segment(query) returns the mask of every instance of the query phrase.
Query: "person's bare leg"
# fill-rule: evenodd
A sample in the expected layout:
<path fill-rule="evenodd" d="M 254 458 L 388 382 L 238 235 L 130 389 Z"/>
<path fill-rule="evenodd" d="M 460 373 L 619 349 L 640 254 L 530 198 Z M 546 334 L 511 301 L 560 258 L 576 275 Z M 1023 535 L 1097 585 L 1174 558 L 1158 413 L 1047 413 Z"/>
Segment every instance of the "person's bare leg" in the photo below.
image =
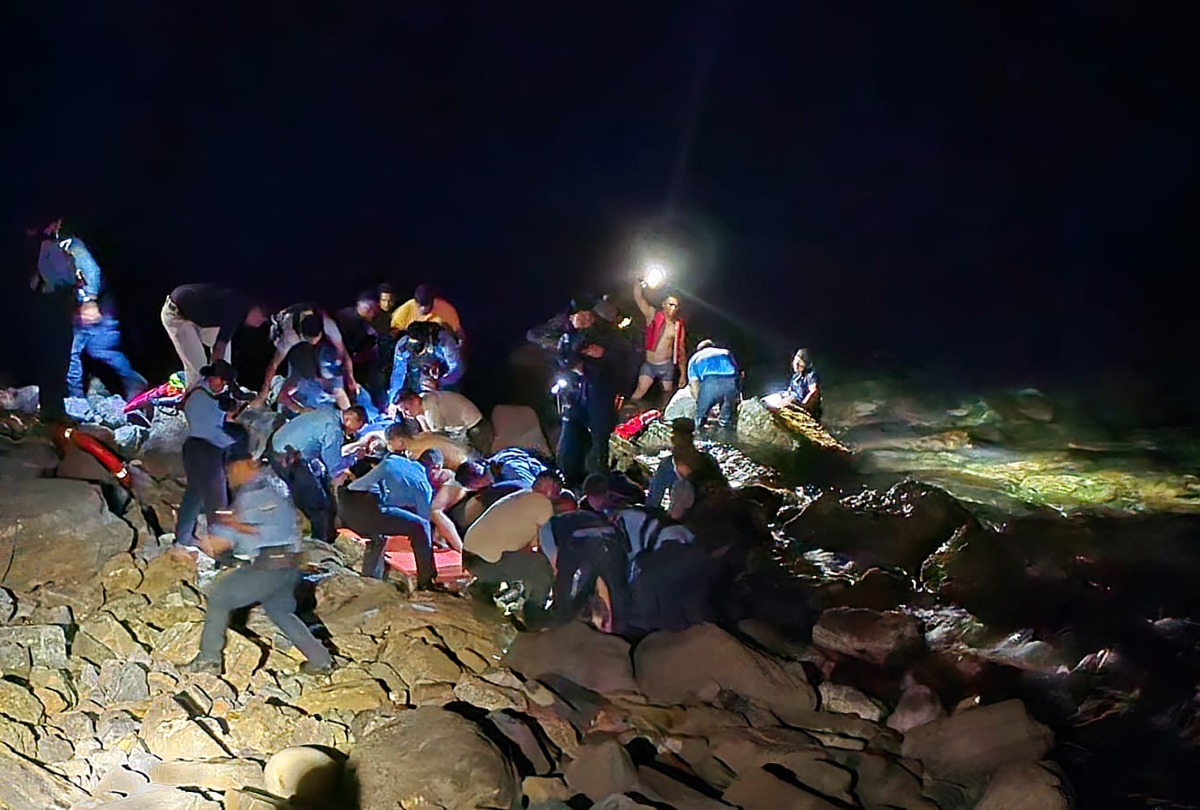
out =
<path fill-rule="evenodd" d="M 653 384 L 653 379 L 645 375 L 639 375 L 637 382 L 637 387 L 632 395 L 631 399 L 640 402 L 646 395 Z"/>
<path fill-rule="evenodd" d="M 662 397 L 660 409 L 664 411 L 669 403 L 675 390 L 673 382 L 670 380 L 663 380 L 661 384 L 662 388 Z"/>
<path fill-rule="evenodd" d="M 430 522 L 436 531 L 455 551 L 462 552 L 463 548 L 463 544 L 458 532 L 454 524 L 442 510 L 433 510 L 430 515 Z"/>

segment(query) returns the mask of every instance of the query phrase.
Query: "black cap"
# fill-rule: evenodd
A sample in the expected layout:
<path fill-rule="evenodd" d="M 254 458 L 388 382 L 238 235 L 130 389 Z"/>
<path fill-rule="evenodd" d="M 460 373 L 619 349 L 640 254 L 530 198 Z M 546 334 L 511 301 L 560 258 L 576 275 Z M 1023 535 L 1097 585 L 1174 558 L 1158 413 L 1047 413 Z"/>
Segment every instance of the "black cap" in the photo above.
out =
<path fill-rule="evenodd" d="M 199 372 L 202 377 L 209 377 L 214 376 L 219 377 L 232 385 L 236 380 L 236 372 L 233 366 L 223 359 L 217 359 L 200 369 Z"/>
<path fill-rule="evenodd" d="M 435 299 L 435 292 L 431 284 L 421 284 L 416 289 L 414 293 L 414 299 L 421 308 L 429 308 L 433 306 Z"/>
<path fill-rule="evenodd" d="M 673 432 L 687 434 L 695 434 L 695 421 L 687 417 L 678 417 L 671 420 L 670 426 Z"/>
<path fill-rule="evenodd" d="M 587 293 L 581 293 L 572 299 L 569 306 L 569 314 L 574 314 L 585 311 L 592 310 L 596 304 L 596 299 L 591 295 Z"/>

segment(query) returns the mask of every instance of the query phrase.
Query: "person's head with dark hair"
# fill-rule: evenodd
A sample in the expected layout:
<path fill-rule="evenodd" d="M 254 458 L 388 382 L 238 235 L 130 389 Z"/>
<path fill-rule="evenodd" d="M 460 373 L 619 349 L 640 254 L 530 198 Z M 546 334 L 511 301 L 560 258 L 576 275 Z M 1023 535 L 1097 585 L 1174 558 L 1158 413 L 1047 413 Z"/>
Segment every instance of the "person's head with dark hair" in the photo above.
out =
<path fill-rule="evenodd" d="M 441 469 L 444 465 L 444 454 L 439 448 L 428 448 L 420 454 L 418 461 L 428 469 Z"/>
<path fill-rule="evenodd" d="M 406 418 L 413 419 L 419 416 L 424 412 L 423 401 L 419 393 L 407 389 L 400 392 L 397 398 L 396 403 L 400 410 Z"/>
<path fill-rule="evenodd" d="M 686 417 L 677 417 L 671 421 L 671 429 L 670 440 L 673 450 L 677 452 L 679 447 L 694 447 L 695 439 L 695 423 L 693 419 Z"/>
<path fill-rule="evenodd" d="M 343 426 L 346 433 L 351 435 L 355 435 L 368 423 L 368 417 L 365 410 L 362 406 L 354 405 L 341 412 Z"/>
<path fill-rule="evenodd" d="M 386 313 L 390 313 L 394 309 L 396 302 L 396 292 L 394 286 L 388 283 L 382 283 L 378 285 L 376 297 L 380 310 Z"/>
<path fill-rule="evenodd" d="M 488 465 L 478 460 L 469 460 L 462 463 L 457 470 L 455 477 L 458 483 L 466 489 L 476 491 L 491 486 L 494 482 L 494 477 Z"/>
<path fill-rule="evenodd" d="M 355 312 L 363 321 L 370 321 L 376 317 L 380 311 L 377 291 L 368 289 L 362 290 L 357 294 L 355 302 Z"/>
<path fill-rule="evenodd" d="M 608 475 L 601 473 L 590 473 L 584 480 L 582 485 L 583 501 L 586 507 L 598 512 L 603 512 L 611 508 L 614 504 L 615 496 L 611 489 Z"/>
<path fill-rule="evenodd" d="M 562 490 L 564 485 L 563 475 L 557 470 L 553 469 L 545 469 L 539 473 L 534 479 L 531 488 L 534 492 L 539 492 L 553 498 L 557 497 Z"/>
<path fill-rule="evenodd" d="M 428 283 L 422 283 L 415 289 L 413 298 L 416 302 L 421 315 L 428 315 L 433 309 L 436 298 L 436 294 L 432 285 Z"/>
<path fill-rule="evenodd" d="M 405 452 L 407 448 L 407 442 L 411 437 L 411 433 L 407 427 L 403 422 L 395 422 L 387 427 L 385 431 L 385 440 L 390 452 L 399 454 Z"/>
<path fill-rule="evenodd" d="M 571 490 L 563 489 L 557 496 L 552 497 L 554 512 L 556 514 L 561 514 L 578 511 L 578 502 L 576 496 Z"/>
<path fill-rule="evenodd" d="M 793 356 L 792 364 L 793 372 L 797 374 L 802 374 L 808 369 L 812 367 L 812 363 L 810 353 L 807 348 L 799 348 Z"/>
<path fill-rule="evenodd" d="M 300 316 L 297 326 L 297 333 L 304 340 L 314 344 L 320 341 L 324 334 L 324 320 L 320 313 L 309 311 Z"/>

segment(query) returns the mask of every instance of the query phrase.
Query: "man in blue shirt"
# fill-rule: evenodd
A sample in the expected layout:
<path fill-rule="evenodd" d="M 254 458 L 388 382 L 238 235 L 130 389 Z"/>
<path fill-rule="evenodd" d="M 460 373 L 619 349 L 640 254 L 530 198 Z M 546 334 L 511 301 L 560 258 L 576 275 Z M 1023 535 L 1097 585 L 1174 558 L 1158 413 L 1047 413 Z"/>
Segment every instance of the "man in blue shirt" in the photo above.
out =
<path fill-rule="evenodd" d="M 195 531 L 200 514 L 204 513 L 210 528 L 214 523 L 218 512 L 227 508 L 228 500 L 224 453 L 234 440 L 226 430 L 227 414 L 232 411 L 233 401 L 228 389 L 236 380 L 234 369 L 229 363 L 219 359 L 199 370 L 200 380 L 184 397 L 182 408 L 187 421 L 188 432 L 182 448 L 182 457 L 186 478 L 186 488 L 178 510 L 175 532 L 176 543 L 193 546 L 197 541 Z"/>
<path fill-rule="evenodd" d="M 338 503 L 343 525 L 365 538 L 368 544 L 362 572 L 364 576 L 383 578 L 385 571 L 384 552 L 388 536 L 407 536 L 412 546 L 417 570 L 417 589 L 434 589 L 437 574 L 433 556 L 431 522 L 433 489 L 424 466 L 404 455 L 406 434 L 402 424 L 389 426 L 385 435 L 390 452 L 370 472 L 338 490 Z"/>
<path fill-rule="evenodd" d="M 301 576 L 299 568 L 301 548 L 293 506 L 284 489 L 267 475 L 250 451 L 248 434 L 233 428 L 237 439 L 228 451 L 227 475 L 235 494 L 230 514 L 210 528 L 209 535 L 200 541 L 201 550 L 214 557 L 230 552 L 239 563 L 238 567 L 217 577 L 210 589 L 198 656 L 186 666 L 189 670 L 221 674 L 222 655 L 230 612 L 260 602 L 270 618 L 307 659 L 300 669 L 308 674 L 328 671 L 333 665 L 331 654 L 296 615 L 295 590 Z"/>
<path fill-rule="evenodd" d="M 702 340 L 688 363 L 687 376 L 696 404 L 695 427 L 701 431 L 713 406 L 720 406 L 718 421 L 722 431 L 731 431 L 733 427 L 740 393 L 740 371 L 732 354 L 728 349 L 720 348 L 711 340 Z"/>
<path fill-rule="evenodd" d="M 49 423 L 68 423 L 64 402 L 67 392 L 67 371 L 72 345 L 72 324 L 76 309 L 77 277 L 72 257 L 60 244 L 61 217 L 45 226 L 40 232 L 35 229 L 28 234 L 41 237 L 36 271 L 30 279 L 30 288 L 34 291 L 33 306 L 39 330 L 38 338 L 27 343 L 41 353 L 38 367 L 39 404 L 42 421 Z"/>
<path fill-rule="evenodd" d="M 94 360 L 110 367 L 122 379 L 125 399 L 131 399 L 147 389 L 147 380 L 135 370 L 129 360 L 119 348 L 120 336 L 119 324 L 100 269 L 84 242 L 77 237 L 72 236 L 61 240 L 64 248 L 73 260 L 79 282 L 77 297 L 79 308 L 75 321 L 67 378 L 69 395 L 73 397 L 85 396 L 84 381 L 83 355 L 87 354 Z"/>
<path fill-rule="evenodd" d="M 333 494 L 334 480 L 354 461 L 353 457 L 344 460 L 341 453 L 344 435 L 341 414 L 331 404 L 301 414 L 286 422 L 276 431 L 271 440 L 271 461 L 277 472 L 289 485 L 298 506 L 309 520 L 315 537 L 330 542 L 335 538 L 336 503 Z"/>

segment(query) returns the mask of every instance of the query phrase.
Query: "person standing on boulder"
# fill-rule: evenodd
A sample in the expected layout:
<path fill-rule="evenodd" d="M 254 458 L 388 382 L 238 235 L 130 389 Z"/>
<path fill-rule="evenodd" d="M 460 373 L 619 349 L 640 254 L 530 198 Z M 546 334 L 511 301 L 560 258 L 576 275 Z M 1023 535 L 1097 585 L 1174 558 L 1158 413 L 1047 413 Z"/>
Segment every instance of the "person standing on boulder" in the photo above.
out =
<path fill-rule="evenodd" d="M 235 569 L 219 575 L 210 589 L 199 653 L 186 667 L 190 671 L 221 675 L 225 634 L 232 611 L 258 603 L 262 605 L 273 622 L 306 657 L 300 671 L 307 673 L 322 673 L 333 668 L 332 656 L 296 614 L 295 590 L 300 578 L 301 546 L 294 508 L 284 489 L 268 477 L 250 449 L 249 434 L 240 426 L 234 426 L 226 464 L 229 483 L 235 492 L 230 515 L 217 522 L 200 542 L 201 549 L 214 558 L 229 551 L 239 564 Z"/>
<path fill-rule="evenodd" d="M 62 241 L 63 250 L 70 254 L 80 284 L 75 296 L 79 303 L 79 310 L 75 316 L 74 339 L 71 344 L 71 360 L 67 367 L 67 390 L 71 397 L 82 397 L 85 393 L 83 383 L 83 358 L 84 354 L 114 370 L 121 379 L 126 399 L 132 399 L 147 389 L 146 378 L 136 372 L 121 348 L 121 328 L 100 268 L 82 240 L 76 236 L 66 236 Z"/>
<path fill-rule="evenodd" d="M 60 243 L 61 217 L 45 226 L 42 230 L 36 272 L 30 280 L 30 287 L 34 292 L 34 312 L 39 331 L 37 340 L 27 342 L 30 347 L 41 350 L 42 356 L 38 365 L 39 409 L 42 420 L 50 425 L 68 423 L 64 402 L 67 392 L 67 374 L 73 338 L 72 330 L 77 304 L 77 275 L 71 256 Z M 36 229 L 30 232 L 31 237 L 39 234 Z"/>
<path fill-rule="evenodd" d="M 266 322 L 266 316 L 262 308 L 252 303 L 250 299 L 235 290 L 212 284 L 199 283 L 182 285 L 174 289 L 167 298 L 161 312 L 161 321 L 184 367 L 186 387 L 196 386 L 201 378 L 200 370 L 208 361 L 205 348 L 210 347 L 212 359 L 231 362 L 231 341 L 237 329 L 244 324 L 254 329 Z"/>
<path fill-rule="evenodd" d="M 228 390 L 235 384 L 235 371 L 228 362 L 219 359 L 199 370 L 200 380 L 184 397 L 182 407 L 189 429 L 181 451 L 186 478 L 186 488 L 178 510 L 174 542 L 188 547 L 199 544 L 195 531 L 200 514 L 204 513 L 210 526 L 215 522 L 218 512 L 227 508 L 228 496 L 224 454 L 234 440 L 226 430 L 228 414 L 233 410 L 234 401 Z"/>
<path fill-rule="evenodd" d="M 644 339 L 645 359 L 639 371 L 636 388 L 632 396 L 633 401 L 642 400 L 656 381 L 661 385 L 664 406 L 675 389 L 677 380 L 680 387 L 687 385 L 688 376 L 686 364 L 686 332 L 684 322 L 679 316 L 680 301 L 676 295 L 667 295 L 662 299 L 661 308 L 656 310 L 646 299 L 644 291 L 647 285 L 643 279 L 634 286 L 634 300 L 646 320 L 647 326 Z"/>

